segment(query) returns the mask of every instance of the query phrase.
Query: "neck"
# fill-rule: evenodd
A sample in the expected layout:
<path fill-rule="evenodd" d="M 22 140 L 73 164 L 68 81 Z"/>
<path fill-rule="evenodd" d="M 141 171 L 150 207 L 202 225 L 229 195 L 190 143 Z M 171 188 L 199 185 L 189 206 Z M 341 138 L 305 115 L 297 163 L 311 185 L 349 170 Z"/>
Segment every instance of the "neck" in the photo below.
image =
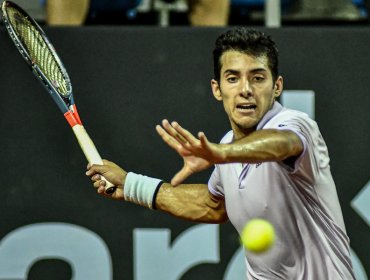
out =
<path fill-rule="evenodd" d="M 256 131 L 256 127 L 255 126 L 251 128 L 244 128 L 236 127 L 238 128 L 233 128 L 234 138 L 233 140 L 237 140 L 243 138 L 247 136 L 253 132 Z"/>

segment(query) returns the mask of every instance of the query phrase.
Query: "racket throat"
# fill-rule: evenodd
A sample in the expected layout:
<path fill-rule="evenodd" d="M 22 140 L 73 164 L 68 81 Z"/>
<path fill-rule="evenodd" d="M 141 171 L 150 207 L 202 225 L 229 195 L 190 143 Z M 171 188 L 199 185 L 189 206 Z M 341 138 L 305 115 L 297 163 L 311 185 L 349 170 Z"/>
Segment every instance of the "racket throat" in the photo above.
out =
<path fill-rule="evenodd" d="M 71 105 L 69 108 L 70 110 L 65 113 L 64 116 L 71 127 L 73 127 L 77 125 L 82 125 L 82 124 L 81 120 L 77 111 L 77 109 L 75 105 Z"/>
<path fill-rule="evenodd" d="M 77 108 L 75 104 L 69 106 L 71 112 L 72 110 L 73 115 L 75 118 L 78 124 L 82 125 L 82 123 L 78 113 Z"/>

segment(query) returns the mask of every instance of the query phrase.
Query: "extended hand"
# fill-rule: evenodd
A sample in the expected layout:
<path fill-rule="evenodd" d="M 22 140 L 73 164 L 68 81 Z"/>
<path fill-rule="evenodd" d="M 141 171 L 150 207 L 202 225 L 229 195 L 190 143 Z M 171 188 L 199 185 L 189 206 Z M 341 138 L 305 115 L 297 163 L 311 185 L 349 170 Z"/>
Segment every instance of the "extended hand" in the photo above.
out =
<path fill-rule="evenodd" d="M 166 143 L 178 153 L 183 158 L 184 162 L 183 168 L 172 178 L 171 183 L 173 185 L 177 185 L 183 181 L 192 174 L 206 169 L 210 167 L 214 164 L 220 161 L 221 151 L 218 144 L 210 143 L 203 132 L 198 132 L 198 139 L 188 131 L 183 128 L 176 122 L 169 123 L 167 119 L 162 121 L 162 126 L 158 125 L 156 126 L 156 130 L 163 140 Z"/>

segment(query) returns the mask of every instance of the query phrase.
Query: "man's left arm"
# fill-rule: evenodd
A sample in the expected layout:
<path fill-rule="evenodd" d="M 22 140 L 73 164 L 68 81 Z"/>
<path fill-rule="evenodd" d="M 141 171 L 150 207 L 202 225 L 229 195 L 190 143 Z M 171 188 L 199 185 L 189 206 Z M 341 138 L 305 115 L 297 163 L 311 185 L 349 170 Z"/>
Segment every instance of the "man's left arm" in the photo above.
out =
<path fill-rule="evenodd" d="M 282 161 L 292 157 L 297 157 L 303 152 L 303 144 L 299 136 L 294 132 L 289 130 L 267 129 L 263 129 L 251 133 L 247 136 L 228 144 L 219 144 L 221 158 L 219 163 L 235 162 L 256 163 L 268 161 Z"/>
<path fill-rule="evenodd" d="M 166 119 L 161 126 L 157 126 L 157 131 L 165 142 L 182 156 L 184 160 L 184 166 L 175 176 L 172 180 L 172 184 L 176 185 L 182 182 L 192 174 L 203 170 L 215 164 L 238 162 L 245 163 L 257 163 L 267 161 L 282 161 L 292 157 L 298 157 L 302 152 L 304 148 L 303 144 L 299 136 L 291 130 L 265 129 L 253 132 L 247 136 L 227 144 L 217 144 L 209 141 L 203 132 L 198 132 L 198 138 L 175 122 L 169 123 Z M 191 168 L 189 168 L 189 162 L 191 162 Z"/>

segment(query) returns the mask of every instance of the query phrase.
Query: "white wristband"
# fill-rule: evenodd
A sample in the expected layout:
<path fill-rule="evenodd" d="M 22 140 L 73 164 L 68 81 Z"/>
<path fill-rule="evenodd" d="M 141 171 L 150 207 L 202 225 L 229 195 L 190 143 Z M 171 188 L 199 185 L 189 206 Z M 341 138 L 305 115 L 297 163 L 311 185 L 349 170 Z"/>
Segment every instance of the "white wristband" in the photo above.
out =
<path fill-rule="evenodd" d="M 131 172 L 129 172 L 126 177 L 123 189 L 124 189 L 124 199 L 127 201 L 133 202 L 142 206 L 147 207 L 151 209 L 155 209 L 155 200 L 159 187 L 162 185 L 163 181 L 159 179 L 149 177 Z"/>

